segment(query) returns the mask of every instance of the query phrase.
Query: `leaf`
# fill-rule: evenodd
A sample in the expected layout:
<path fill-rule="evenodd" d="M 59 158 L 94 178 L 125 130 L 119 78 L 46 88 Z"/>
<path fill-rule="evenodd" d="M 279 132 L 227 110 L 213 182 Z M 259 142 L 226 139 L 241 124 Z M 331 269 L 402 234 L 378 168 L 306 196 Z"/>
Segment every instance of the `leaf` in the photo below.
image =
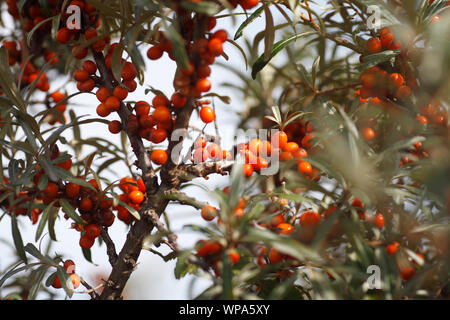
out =
<path fill-rule="evenodd" d="M 11 72 L 8 61 L 8 54 L 5 47 L 3 45 L 0 49 L 0 85 L 4 94 L 9 97 L 12 102 L 23 111 L 25 110 L 25 104 L 19 91 L 15 81 L 14 82 L 14 77 Z"/>
<path fill-rule="evenodd" d="M 59 202 L 64 211 L 67 215 L 68 216 L 77 223 L 84 225 L 88 223 L 82 219 L 75 211 L 73 207 L 64 199 L 59 199 Z"/>
<path fill-rule="evenodd" d="M 82 252 L 85 259 L 93 264 L 92 259 L 91 249 L 82 248 Z"/>
<path fill-rule="evenodd" d="M 0 288 L 1 288 L 3 284 L 7 279 L 16 274 L 20 272 L 28 269 L 41 264 L 42 263 L 34 263 L 28 264 L 19 268 L 17 268 L 19 265 L 23 263 L 24 262 L 20 262 L 17 264 L 0 279 Z"/>
<path fill-rule="evenodd" d="M 185 46 L 184 40 L 181 36 L 177 31 L 174 25 L 167 25 L 166 20 L 162 20 L 163 24 L 165 27 L 165 36 L 172 42 L 173 46 L 173 54 L 178 65 L 185 69 L 189 69 L 189 61 Z"/>
<path fill-rule="evenodd" d="M 189 273 L 189 274 L 193 274 L 197 271 L 198 267 L 195 265 L 187 261 L 190 256 L 191 256 L 191 252 L 189 251 L 182 251 L 178 256 L 176 264 L 174 271 L 174 274 L 176 279 L 180 279 Z"/>
<path fill-rule="evenodd" d="M 28 263 L 28 261 L 25 252 L 23 242 L 17 223 L 17 218 L 16 214 L 12 214 L 11 217 L 11 224 L 13 239 L 15 246 L 17 252 L 20 258 L 26 263 Z"/>
<path fill-rule="evenodd" d="M 57 274 L 60 281 L 66 293 L 71 298 L 74 292 L 74 287 L 70 277 L 69 276 L 69 275 L 63 267 L 59 266 L 57 268 Z"/>
<path fill-rule="evenodd" d="M 28 32 L 26 40 L 27 40 L 27 44 L 30 48 L 31 44 L 31 40 L 33 35 L 34 35 L 35 31 L 39 29 L 42 25 L 56 18 L 58 18 L 58 16 L 53 17 L 47 18 L 43 20 L 34 26 L 32 30 Z"/>
<path fill-rule="evenodd" d="M 356 67 L 360 71 L 362 71 L 371 67 L 387 61 L 396 56 L 402 51 L 398 49 L 399 50 L 387 50 L 377 53 L 365 56 L 364 57 L 364 62 Z"/>
<path fill-rule="evenodd" d="M 210 92 L 212 93 L 204 94 L 203 97 L 216 97 L 218 98 L 223 102 L 227 104 L 230 104 L 231 102 L 231 98 L 228 96 L 223 96 L 216 93 Z"/>
<path fill-rule="evenodd" d="M 316 76 L 318 69 L 320 61 L 320 54 L 315 60 L 312 66 L 311 76 L 312 88 L 315 89 L 316 89 Z"/>
<path fill-rule="evenodd" d="M 323 260 L 317 252 L 301 244 L 296 240 L 280 236 L 270 231 L 266 230 L 251 228 L 243 238 L 242 241 L 249 242 L 261 241 L 274 248 L 278 251 L 291 256 L 301 261 L 310 261 L 314 263 L 319 263 Z"/>
<path fill-rule="evenodd" d="M 273 47 L 274 43 L 275 33 L 273 17 L 269 8 L 266 4 L 267 3 L 263 3 L 264 10 L 266 19 L 266 25 L 264 39 L 264 60 L 268 60 L 270 57 Z"/>
<path fill-rule="evenodd" d="M 54 201 L 49 204 L 44 210 L 41 215 L 40 218 L 36 232 L 35 239 L 35 241 L 38 241 L 41 236 L 45 226 L 46 225 L 48 220 L 49 212 L 53 206 Z"/>
<path fill-rule="evenodd" d="M 298 63 L 297 65 L 296 63 L 297 69 L 299 72 L 304 81 L 308 84 L 311 89 L 313 88 L 312 80 L 311 79 L 308 75 L 308 73 L 305 67 L 300 63 Z"/>
<path fill-rule="evenodd" d="M 242 36 L 243 32 L 244 29 L 253 21 L 257 18 L 261 16 L 261 14 L 264 9 L 263 5 L 256 10 L 240 25 L 235 34 L 234 39 L 235 40 L 236 40 Z"/>
<path fill-rule="evenodd" d="M 132 207 L 125 203 L 121 201 L 119 201 L 119 204 L 127 209 L 130 213 L 131 214 L 138 220 L 140 220 L 140 216 L 138 211 Z"/>
<path fill-rule="evenodd" d="M 46 273 L 47 273 L 48 268 L 49 267 L 44 265 L 38 269 L 37 274 L 34 280 L 34 282 L 29 292 L 28 296 L 28 300 L 35 300 L 36 297 L 38 293 L 42 283 L 42 281 Z"/>
<path fill-rule="evenodd" d="M 182 1 L 181 4 L 182 7 L 189 10 L 207 15 L 212 16 L 218 13 L 220 9 L 220 6 L 212 2 L 203 1 L 201 2 L 193 3 L 195 2 Z"/>
<path fill-rule="evenodd" d="M 223 264 L 221 278 L 222 276 L 222 288 L 223 286 L 222 295 L 222 299 L 225 300 L 232 300 L 233 298 L 233 284 L 232 277 L 233 279 L 232 269 L 229 256 L 226 251 L 224 251 L 222 259 Z"/>
<path fill-rule="evenodd" d="M 240 46 L 234 41 L 230 39 L 227 39 L 227 42 L 231 43 L 233 45 L 239 50 L 242 55 L 244 59 L 246 70 L 248 69 L 248 59 L 245 52 L 242 48 L 241 46 Z"/>
<path fill-rule="evenodd" d="M 309 36 L 310 35 L 316 33 L 316 31 L 307 31 L 302 33 L 292 36 L 287 39 L 279 41 L 273 45 L 273 48 L 270 54 L 268 59 L 265 59 L 264 54 L 259 57 L 254 64 L 252 68 L 252 78 L 255 79 L 258 72 L 259 72 L 268 64 L 271 59 L 281 51 L 288 45 L 297 39 L 301 37 Z"/>

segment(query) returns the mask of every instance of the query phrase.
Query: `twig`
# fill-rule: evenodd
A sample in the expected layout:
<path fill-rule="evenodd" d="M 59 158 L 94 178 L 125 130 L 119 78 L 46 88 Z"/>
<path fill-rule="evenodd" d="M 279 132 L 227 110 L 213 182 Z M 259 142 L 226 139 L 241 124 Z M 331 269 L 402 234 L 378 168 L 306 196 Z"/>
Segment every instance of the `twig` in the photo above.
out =
<path fill-rule="evenodd" d="M 102 284 L 94 288 L 91 287 L 84 279 L 80 277 L 80 282 L 87 290 L 78 293 L 89 294 L 93 300 L 98 299 L 99 296 L 96 290 L 100 289 L 105 284 Z"/>
<path fill-rule="evenodd" d="M 103 227 L 101 229 L 101 236 L 107 247 L 107 254 L 109 258 L 109 263 L 110 261 L 111 266 L 115 266 L 114 265 L 117 261 L 118 256 L 117 255 L 114 242 L 113 242 L 108 233 L 107 228 Z"/>

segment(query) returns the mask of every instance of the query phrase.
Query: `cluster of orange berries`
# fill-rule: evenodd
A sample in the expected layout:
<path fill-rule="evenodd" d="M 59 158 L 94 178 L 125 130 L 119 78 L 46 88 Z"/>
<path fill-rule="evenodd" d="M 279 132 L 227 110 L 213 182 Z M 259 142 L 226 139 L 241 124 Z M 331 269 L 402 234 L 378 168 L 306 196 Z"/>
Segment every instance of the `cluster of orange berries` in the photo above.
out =
<path fill-rule="evenodd" d="M 419 123 L 424 125 L 433 124 L 439 126 L 446 127 L 448 124 L 448 117 L 445 109 L 441 106 L 435 103 L 431 103 L 427 105 L 420 108 L 420 114 L 415 118 Z"/>
<path fill-rule="evenodd" d="M 125 193 L 119 194 L 119 200 L 124 203 L 138 211 L 141 207 L 142 202 L 144 201 L 145 197 L 146 188 L 142 178 L 136 179 L 129 177 L 125 177 L 120 180 L 120 189 Z M 117 215 L 118 219 L 129 225 L 135 219 L 128 209 L 123 206 L 119 204 L 113 208 L 117 211 Z"/>
<path fill-rule="evenodd" d="M 8 214 L 21 215 L 26 216 L 28 212 L 28 208 L 29 204 L 32 200 L 31 196 L 31 192 L 25 191 L 19 191 L 18 193 L 13 195 L 11 199 L 5 198 L 0 204 L 0 206 L 6 209 L 10 213 Z M 33 224 L 37 223 L 39 216 L 44 210 L 37 208 L 31 208 L 31 214 L 32 222 Z M 4 177 L 3 182 L 0 186 L 0 197 L 7 192 L 7 187 L 10 183 L 8 178 Z"/>
<path fill-rule="evenodd" d="M 22 11 L 20 12 L 18 5 L 20 1 L 18 0 L 8 0 L 6 2 L 8 6 L 8 12 L 14 19 L 18 20 L 22 18 L 23 22 L 24 30 L 27 32 L 32 31 L 31 30 L 43 21 L 50 16 L 55 16 L 57 15 L 60 9 L 60 1 L 56 0 L 50 0 L 46 1 L 46 8 L 44 9 L 41 5 L 41 1 L 37 0 L 26 1 L 22 6 Z M 38 29 L 38 31 L 47 32 L 51 29 L 51 22 L 49 21 L 45 23 L 42 23 Z M 49 16 L 46 14 L 48 10 Z"/>
<path fill-rule="evenodd" d="M 135 103 L 134 110 L 134 114 L 131 114 L 128 119 L 127 130 L 132 135 L 138 135 L 142 138 L 157 144 L 164 142 L 166 140 L 173 128 L 175 120 L 172 117 L 172 112 L 169 108 L 169 100 L 163 95 L 156 95 L 152 101 L 153 111 L 150 115 L 151 105 L 145 101 L 139 101 Z"/>
<path fill-rule="evenodd" d="M 232 160 L 232 154 L 226 150 L 222 150 L 220 146 L 213 142 L 208 142 L 208 140 L 200 136 L 195 142 L 193 151 L 192 158 L 193 163 L 199 163 L 204 162 L 210 159 L 214 161 L 225 160 Z"/>
<path fill-rule="evenodd" d="M 36 81 L 35 87 L 40 90 L 44 92 L 49 91 L 50 85 L 47 77 L 46 76 L 46 72 L 42 72 L 40 75 L 40 71 L 30 60 L 26 64 L 23 62 L 20 63 L 20 69 L 22 76 L 20 79 L 22 85 L 29 85 Z M 17 43 L 14 41 L 4 41 L 2 46 L 6 48 L 8 55 L 9 65 L 12 66 L 21 61 L 21 56 L 20 52 L 17 47 Z M 57 62 L 57 58 L 53 59 L 54 53 L 50 52 L 45 54 L 45 59 L 51 60 L 52 65 Z"/>
<path fill-rule="evenodd" d="M 69 259 L 64 261 L 63 266 L 66 271 L 69 275 L 69 277 L 73 285 L 74 289 L 78 288 L 81 282 L 81 280 L 79 276 L 75 273 L 75 263 L 71 260 Z M 58 276 L 59 275 L 56 275 L 52 284 L 52 287 L 57 289 L 62 288 L 62 284 Z"/>
<path fill-rule="evenodd" d="M 395 98 L 401 101 L 407 100 L 411 96 L 412 90 L 417 88 L 418 86 L 414 76 L 408 68 L 401 68 L 403 72 L 389 72 L 378 66 L 374 66 L 364 71 L 360 76 L 362 87 L 357 93 L 360 97 L 360 102 L 367 102 L 367 99 L 373 97 L 375 105 L 379 103 L 387 98 L 391 99 Z M 383 50 L 393 50 L 402 49 L 401 45 L 394 38 L 394 34 L 390 29 L 385 27 L 380 30 L 379 37 L 374 37 L 367 40 L 366 44 L 367 54 L 379 53 Z M 401 50 L 400 56 L 406 57 L 408 52 Z M 359 60 L 364 61 L 364 56 L 361 56 Z"/>
<path fill-rule="evenodd" d="M 418 266 L 419 268 L 419 263 L 415 260 L 411 258 L 409 258 L 409 263 L 405 264 L 405 263 L 400 264 L 400 262 L 398 265 L 402 279 L 405 281 L 411 280 L 410 279 L 416 274 L 416 270 Z M 397 241 L 393 241 L 386 246 L 386 250 L 389 255 L 394 255 L 401 248 L 401 244 Z M 414 253 L 423 261 L 425 261 L 425 257 L 421 252 L 417 251 Z"/>
<path fill-rule="evenodd" d="M 58 122 L 59 123 L 64 123 L 68 120 L 64 114 L 67 108 L 67 103 L 62 101 L 67 98 L 67 94 L 61 92 L 57 90 L 47 96 L 47 101 L 50 102 L 50 101 L 54 103 L 55 105 L 54 109 L 60 113 L 62 114 L 63 120 L 61 120 L 57 117 L 50 114 L 48 117 L 49 117 L 49 125 L 53 125 Z"/>
<path fill-rule="evenodd" d="M 223 43 L 227 41 L 228 37 L 227 32 L 222 29 L 210 34 L 209 38 L 203 38 L 193 41 L 189 30 L 192 34 L 193 26 L 193 20 L 186 17 L 184 23 L 186 30 L 185 38 L 188 42 L 187 48 L 188 54 L 194 53 L 199 57 L 199 61 L 196 66 L 190 61 L 187 63 L 187 67 L 182 67 L 178 68 L 174 81 L 174 87 L 176 91 L 171 98 L 172 105 L 176 108 L 181 108 L 185 106 L 189 97 L 200 98 L 202 93 L 210 91 L 211 87 L 211 83 L 208 79 L 211 73 L 210 65 L 214 63 L 215 58 L 223 54 Z M 148 58 L 152 60 L 156 60 L 162 57 L 165 51 L 173 61 L 172 43 L 161 33 L 159 35 L 159 43 L 148 49 L 147 54 Z M 201 120 L 205 123 L 209 123 L 215 120 L 215 114 L 213 110 L 210 106 L 202 105 L 199 112 Z M 216 26 L 216 19 L 213 17 L 209 17 L 207 28 L 209 32 Z"/>

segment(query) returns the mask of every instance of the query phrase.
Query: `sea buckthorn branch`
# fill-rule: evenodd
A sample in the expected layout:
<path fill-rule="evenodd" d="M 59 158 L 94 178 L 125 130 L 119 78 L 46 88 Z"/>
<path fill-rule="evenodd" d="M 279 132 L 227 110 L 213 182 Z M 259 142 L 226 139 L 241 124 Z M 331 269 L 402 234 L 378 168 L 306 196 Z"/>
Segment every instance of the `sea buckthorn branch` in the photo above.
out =
<path fill-rule="evenodd" d="M 116 251 L 114 242 L 113 242 L 108 233 L 107 228 L 103 227 L 101 228 L 101 232 L 100 234 L 107 247 L 107 254 L 109 258 L 109 261 L 112 267 L 116 262 L 118 257 Z"/>
<path fill-rule="evenodd" d="M 187 177 L 191 176 L 196 177 L 207 177 L 208 175 L 216 173 L 222 175 L 227 175 L 231 171 L 234 161 L 220 161 L 218 162 L 205 162 L 197 164 L 181 164 L 178 168 L 181 172 L 185 174 L 185 175 L 179 178 L 184 182 L 191 181 Z"/>
<path fill-rule="evenodd" d="M 153 181 L 152 186 L 157 187 L 147 191 L 148 198 L 140 210 L 141 219 L 135 222 L 128 233 L 127 238 L 110 275 L 106 285 L 99 299 L 120 299 L 123 289 L 131 274 L 135 269 L 137 260 L 142 250 L 144 240 L 153 230 L 155 226 L 166 235 L 170 244 L 177 249 L 176 240 L 176 235 L 166 232 L 160 218 L 170 200 L 157 197 L 166 191 L 180 186 L 181 182 L 176 176 L 177 171 L 177 164 L 171 159 L 165 162 L 161 169 L 161 177 L 162 183 L 158 187 L 156 176 L 151 166 L 149 154 L 143 145 L 141 138 L 132 136 L 128 132 L 128 136 L 138 160 L 139 166 L 143 172 L 143 179 L 146 185 L 149 185 L 149 180 Z M 196 106 L 194 98 L 189 98 L 184 107 L 179 109 L 176 113 L 176 119 L 174 127 L 174 131 L 179 130 L 187 130 L 192 112 Z M 112 80 L 108 75 L 103 54 L 97 54 L 95 57 L 97 64 L 100 64 L 99 70 L 107 75 L 110 81 L 108 81 L 109 89 L 112 89 Z M 199 30 L 195 36 L 195 38 L 203 37 L 206 32 L 207 16 L 198 18 Z M 118 111 L 125 128 L 128 120 L 129 111 L 122 103 Z M 166 153 L 171 154 L 173 148 L 180 142 L 171 140 Z M 195 65 L 198 60 L 193 53 L 191 59 Z"/>
<path fill-rule="evenodd" d="M 207 203 L 198 200 L 187 195 L 187 194 L 180 191 L 174 190 L 170 190 L 165 192 L 162 196 L 166 199 L 179 202 L 181 204 L 189 205 L 197 209 L 202 209 Z"/>

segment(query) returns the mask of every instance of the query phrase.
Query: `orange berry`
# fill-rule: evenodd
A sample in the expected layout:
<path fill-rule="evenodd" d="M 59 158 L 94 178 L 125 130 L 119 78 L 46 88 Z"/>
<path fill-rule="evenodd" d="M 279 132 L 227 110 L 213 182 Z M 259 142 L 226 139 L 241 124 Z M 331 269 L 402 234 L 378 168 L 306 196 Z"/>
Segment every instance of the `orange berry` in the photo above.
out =
<path fill-rule="evenodd" d="M 245 176 L 249 177 L 253 174 L 254 168 L 253 170 L 253 165 L 251 164 L 244 164 L 243 167 L 243 171 Z"/>
<path fill-rule="evenodd" d="M 74 75 L 74 79 L 77 81 L 81 81 L 81 82 L 85 81 L 89 78 L 89 74 L 86 70 L 82 69 L 83 70 L 79 70 L 75 71 Z"/>
<path fill-rule="evenodd" d="M 122 70 L 121 76 L 125 81 L 132 80 L 136 77 L 137 73 L 136 69 L 133 63 L 129 62 L 126 62 Z"/>
<path fill-rule="evenodd" d="M 416 269 L 414 267 L 410 266 L 406 266 L 402 268 L 401 268 L 400 272 L 403 280 L 406 281 L 410 280 L 415 274 L 416 273 Z"/>
<path fill-rule="evenodd" d="M 96 70 L 97 70 L 97 66 L 94 62 L 89 60 L 85 60 L 82 65 L 82 68 L 90 74 L 95 74 Z"/>
<path fill-rule="evenodd" d="M 151 128 L 150 137 L 151 135 L 151 141 L 155 143 L 160 143 L 164 141 L 167 137 L 168 134 L 166 130 L 161 128 Z"/>
<path fill-rule="evenodd" d="M 70 29 L 66 28 L 63 28 L 59 29 L 56 35 L 56 41 L 61 42 L 59 43 L 65 44 L 69 42 L 71 40 L 73 33 Z"/>
<path fill-rule="evenodd" d="M 378 229 L 382 229 L 384 227 L 385 221 L 384 217 L 382 213 L 378 212 L 379 213 L 376 213 L 374 218 L 373 223 Z"/>
<path fill-rule="evenodd" d="M 97 114 L 101 117 L 105 117 L 109 116 L 111 112 L 108 109 L 104 103 L 102 103 L 98 105 L 96 109 Z"/>
<path fill-rule="evenodd" d="M 222 42 L 226 42 L 228 38 L 227 30 L 221 29 L 219 30 L 218 30 L 213 34 L 213 38 L 217 38 L 218 39 Z"/>
<path fill-rule="evenodd" d="M 154 149 L 151 154 L 151 161 L 158 165 L 162 165 L 168 160 L 168 156 L 165 150 L 161 149 Z"/>
<path fill-rule="evenodd" d="M 215 56 L 220 56 L 223 52 L 223 44 L 221 40 L 217 38 L 212 38 L 208 43 L 208 52 Z"/>
<path fill-rule="evenodd" d="M 240 260 L 240 256 L 238 252 L 235 250 L 231 250 L 228 255 L 230 260 L 231 264 L 235 264 Z"/>
<path fill-rule="evenodd" d="M 134 80 L 127 80 L 122 82 L 124 86 L 125 85 L 127 87 L 129 92 L 134 92 L 136 90 L 137 86 L 137 82 Z"/>
<path fill-rule="evenodd" d="M 81 48 L 80 46 L 74 46 L 72 49 L 72 54 L 75 58 L 80 60 L 85 58 L 87 56 L 88 52 L 87 48 L 85 47 Z"/>
<path fill-rule="evenodd" d="M 299 222 L 302 227 L 314 227 L 318 225 L 320 221 L 320 215 L 316 212 L 310 211 L 306 211 L 308 212 L 304 212 L 300 217 Z"/>
<path fill-rule="evenodd" d="M 105 102 L 107 98 L 111 96 L 111 94 L 109 90 L 107 88 L 103 87 L 97 90 L 96 95 L 97 99 L 101 102 Z"/>
<path fill-rule="evenodd" d="M 152 116 L 156 121 L 163 122 L 168 122 L 172 120 L 172 116 L 170 111 L 167 107 L 163 106 L 158 106 L 156 108 L 152 114 Z"/>
<path fill-rule="evenodd" d="M 120 133 L 120 132 L 122 128 L 121 122 L 117 120 L 113 120 L 108 124 L 108 128 L 111 133 L 116 134 Z"/>
<path fill-rule="evenodd" d="M 90 238 L 94 239 L 98 237 L 100 234 L 101 229 L 100 228 L 97 224 L 87 224 L 89 225 L 85 226 L 85 235 Z"/>
<path fill-rule="evenodd" d="M 80 277 L 76 274 L 72 274 L 71 273 L 70 278 L 75 289 L 77 289 L 80 285 L 81 281 Z"/>
<path fill-rule="evenodd" d="M 208 92 L 211 88 L 211 83 L 208 79 L 204 78 L 199 78 L 196 83 L 196 87 L 197 91 L 202 93 L 203 92 Z"/>
<path fill-rule="evenodd" d="M 58 288 L 62 288 L 62 285 L 60 280 L 58 276 L 59 275 L 56 275 L 52 284 L 53 288 L 60 289 Z"/>
<path fill-rule="evenodd" d="M 407 100 L 411 95 L 411 89 L 407 86 L 403 85 L 399 87 L 398 88 L 396 92 L 395 95 L 399 100 Z"/>
<path fill-rule="evenodd" d="M 293 153 L 299 150 L 299 147 L 297 143 L 295 142 L 289 142 L 284 146 L 283 150 L 287 152 Z"/>
<path fill-rule="evenodd" d="M 239 3 L 243 9 L 247 10 L 251 9 L 259 4 L 259 0 L 241 0 Z"/>
<path fill-rule="evenodd" d="M 422 115 L 420 115 L 415 118 L 417 122 L 418 121 L 420 124 L 425 125 L 429 123 L 429 122 L 428 118 Z"/>
<path fill-rule="evenodd" d="M 278 229 L 280 234 L 288 235 L 294 232 L 294 228 L 291 224 L 287 223 L 281 223 L 276 226 L 277 230 Z"/>
<path fill-rule="evenodd" d="M 391 73 L 389 77 L 389 84 L 393 87 L 399 87 L 403 85 L 404 81 L 404 79 L 402 75 L 398 73 Z"/>
<path fill-rule="evenodd" d="M 171 100 L 171 102 L 174 107 L 176 108 L 180 108 L 185 106 L 187 102 L 187 97 L 178 92 L 176 92 L 172 95 Z"/>
<path fill-rule="evenodd" d="M 169 100 L 163 95 L 157 95 L 153 98 L 152 103 L 152 105 L 155 106 L 167 106 L 169 102 Z"/>
<path fill-rule="evenodd" d="M 156 45 L 148 49 L 147 53 L 147 57 L 152 60 L 156 60 L 162 57 L 163 53 L 164 53 L 160 46 Z"/>
<path fill-rule="evenodd" d="M 375 137 L 375 133 L 372 129 L 368 127 L 364 127 L 361 131 L 361 133 L 363 137 L 366 141 L 370 141 L 371 140 Z"/>
<path fill-rule="evenodd" d="M 84 36 L 85 34 L 85 39 L 88 40 L 94 38 L 98 36 L 97 30 L 93 28 L 89 28 L 86 30 L 85 31 Z"/>
<path fill-rule="evenodd" d="M 217 210 L 213 207 L 209 205 L 205 205 L 202 209 L 201 211 L 201 215 L 204 220 L 209 221 L 213 220 L 217 215 Z"/>
<path fill-rule="evenodd" d="M 74 198 L 78 196 L 80 190 L 80 186 L 74 183 L 69 183 L 66 185 L 65 192 L 66 196 L 70 198 Z"/>
<path fill-rule="evenodd" d="M 68 259 L 69 260 L 65 260 L 63 265 L 64 269 L 68 272 L 67 273 L 71 274 L 75 273 L 75 264 L 72 260 Z"/>
<path fill-rule="evenodd" d="M 399 249 L 400 245 L 400 243 L 396 241 L 393 242 L 386 247 L 387 253 L 392 255 L 393 254 Z"/>
<path fill-rule="evenodd" d="M 209 123 L 215 120 L 215 115 L 214 111 L 211 107 L 207 106 L 203 106 L 200 111 L 200 116 L 201 120 L 205 123 Z"/>
<path fill-rule="evenodd" d="M 93 204 L 89 197 L 85 197 L 81 199 L 79 206 L 79 208 L 83 210 L 84 211 L 90 211 L 92 209 L 93 205 Z"/>
<path fill-rule="evenodd" d="M 87 79 L 86 81 L 82 82 L 78 82 L 77 84 L 77 88 L 82 92 L 91 92 L 95 86 L 95 81 L 92 79 Z"/>
<path fill-rule="evenodd" d="M 52 182 L 48 182 L 47 186 L 43 191 L 44 193 L 47 197 L 52 199 L 56 197 L 59 191 L 59 188 L 57 184 Z"/>
<path fill-rule="evenodd" d="M 304 174 L 311 174 L 312 172 L 312 166 L 307 161 L 301 160 L 299 160 L 297 168 L 299 173 Z"/>
<path fill-rule="evenodd" d="M 389 28 L 385 27 L 380 30 L 380 39 L 381 43 L 384 48 L 388 48 L 388 47 L 392 42 L 394 40 L 394 36 L 392 32 Z"/>
<path fill-rule="evenodd" d="M 133 190 L 135 191 L 130 192 L 128 196 L 131 201 L 136 204 L 140 204 L 142 203 L 144 199 L 144 195 L 141 191 L 137 190 Z"/>
<path fill-rule="evenodd" d="M 117 111 L 118 111 L 120 106 L 120 102 L 118 98 L 115 96 L 109 96 L 104 103 L 106 107 L 110 112 Z"/>
<path fill-rule="evenodd" d="M 115 87 L 113 91 L 113 95 L 119 100 L 122 101 L 126 99 L 128 95 L 128 90 L 124 88 L 123 88 L 118 85 L 118 86 Z"/>
<path fill-rule="evenodd" d="M 376 53 L 381 51 L 381 43 L 379 39 L 375 38 L 371 38 L 367 41 L 366 45 L 367 51 L 370 53 Z"/>
<path fill-rule="evenodd" d="M 283 259 L 282 255 L 275 249 L 273 248 L 271 248 L 270 252 L 269 250 L 269 255 L 268 257 L 270 262 L 273 263 L 278 263 L 282 261 Z"/>
<path fill-rule="evenodd" d="M 150 105 L 145 101 L 137 101 L 135 105 L 135 111 L 137 116 L 144 116 L 149 114 L 150 109 Z"/>
<path fill-rule="evenodd" d="M 279 148 L 281 149 L 285 147 L 288 141 L 288 138 L 286 133 L 282 131 L 277 131 L 272 137 L 272 145 L 277 148 Z"/>
<path fill-rule="evenodd" d="M 312 140 L 314 137 L 314 135 L 310 133 L 306 135 L 302 138 L 301 144 L 303 147 L 307 149 L 312 147 Z"/>
<path fill-rule="evenodd" d="M 80 237 L 79 246 L 85 249 L 88 249 L 92 247 L 95 241 L 95 239 L 89 237 L 84 234 Z"/>

